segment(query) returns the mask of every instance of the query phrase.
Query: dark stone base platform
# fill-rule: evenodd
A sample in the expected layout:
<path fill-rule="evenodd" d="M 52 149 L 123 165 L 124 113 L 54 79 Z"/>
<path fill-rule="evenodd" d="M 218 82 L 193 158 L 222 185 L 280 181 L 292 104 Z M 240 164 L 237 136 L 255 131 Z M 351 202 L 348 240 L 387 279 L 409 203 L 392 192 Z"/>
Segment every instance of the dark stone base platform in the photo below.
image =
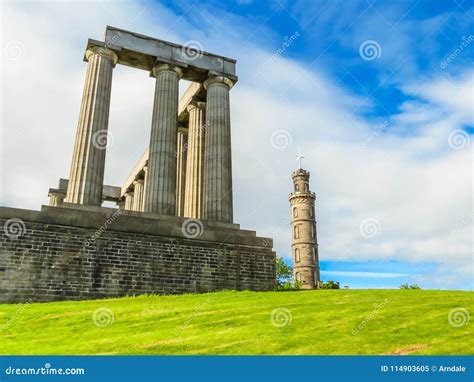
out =
<path fill-rule="evenodd" d="M 272 239 L 257 237 L 254 231 L 243 230 L 236 224 L 210 222 L 99 207 L 65 204 L 58 207 L 43 206 L 41 211 L 28 210 L 0 207 L 0 224 L 2 228 L 0 243 L 0 303 L 93 299 L 150 293 L 161 294 L 172 294 L 213 291 L 227 289 L 265 291 L 275 289 L 275 254 Z"/>

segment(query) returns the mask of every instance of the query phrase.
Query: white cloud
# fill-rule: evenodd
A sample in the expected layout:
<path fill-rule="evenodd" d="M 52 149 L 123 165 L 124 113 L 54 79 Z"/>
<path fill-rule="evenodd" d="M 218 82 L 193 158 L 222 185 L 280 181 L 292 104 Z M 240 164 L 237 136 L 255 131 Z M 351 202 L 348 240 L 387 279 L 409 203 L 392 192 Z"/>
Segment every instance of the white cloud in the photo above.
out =
<path fill-rule="evenodd" d="M 472 145 L 462 150 L 453 150 L 448 144 L 449 133 L 472 120 L 472 92 L 472 72 L 453 79 L 435 78 L 422 83 L 407 83 L 402 90 L 416 97 L 405 103 L 400 114 L 391 118 L 381 134 L 374 134 L 382 121 L 365 120 L 357 113 L 371 108 L 371 104 L 341 88 L 319 67 L 310 68 L 282 56 L 260 69 L 275 52 L 244 40 L 251 33 L 263 33 L 249 21 L 230 15 L 215 14 L 200 6 L 199 14 L 206 16 L 205 27 L 198 30 L 195 22 L 175 15 L 163 6 L 128 2 L 76 3 L 71 7 L 61 3 L 17 4 L 7 3 L 4 7 L 4 41 L 20 41 L 24 48 L 24 58 L 13 62 L 3 56 L 2 141 L 1 205 L 36 209 L 47 202 L 47 191 L 61 177 L 68 177 L 85 70 L 82 56 L 87 37 L 100 38 L 107 24 L 182 43 L 192 39 L 200 41 L 206 50 L 237 58 L 239 82 L 232 91 L 232 110 L 235 219 L 244 228 L 257 230 L 258 234 L 274 236 L 277 254 L 288 256 L 290 245 L 288 193 L 292 187 L 290 174 L 296 165 L 295 156 L 299 147 L 305 155 L 304 166 L 311 171 L 311 186 L 317 193 L 317 213 L 321 260 L 390 260 L 439 262 L 445 272 L 439 283 L 460 283 L 470 277 L 472 246 L 471 224 L 458 225 L 472 210 Z M 124 180 L 148 143 L 153 95 L 153 81 L 146 72 L 117 66 L 114 73 L 110 128 L 116 142 L 107 152 L 106 183 L 118 185 Z M 360 235 L 360 223 L 368 217 L 380 221 L 381 233 L 370 240 Z M 283 150 L 276 150 L 271 144 L 272 133 L 280 128 L 291 133 L 292 145 Z M 210 33 L 218 27 L 220 33 Z"/>
<path fill-rule="evenodd" d="M 441 76 L 434 81 L 428 81 L 424 83 L 412 84 L 404 89 L 410 93 L 417 95 L 436 105 L 440 112 L 452 113 L 458 118 L 460 122 L 467 124 L 474 124 L 474 110 L 473 106 L 474 100 L 474 70 L 467 70 L 459 76 L 453 78 Z"/>
<path fill-rule="evenodd" d="M 410 274 L 400 273 L 395 273 L 373 272 L 360 272 L 352 271 L 354 272 L 348 271 L 349 272 L 343 271 L 321 271 L 321 275 L 334 276 L 356 277 L 373 278 L 394 278 L 405 277 L 410 276 Z"/>

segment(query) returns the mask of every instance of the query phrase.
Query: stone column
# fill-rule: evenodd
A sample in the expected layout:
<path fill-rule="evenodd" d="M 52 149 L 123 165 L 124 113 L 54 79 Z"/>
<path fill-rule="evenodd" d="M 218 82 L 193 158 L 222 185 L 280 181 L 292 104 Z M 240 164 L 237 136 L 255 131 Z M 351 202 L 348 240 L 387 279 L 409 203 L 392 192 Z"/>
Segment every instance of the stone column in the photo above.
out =
<path fill-rule="evenodd" d="M 185 192 L 186 170 L 187 156 L 188 136 L 188 132 L 181 128 L 178 132 L 177 141 L 176 158 L 177 156 L 176 193 L 176 216 L 184 216 L 184 204 Z"/>
<path fill-rule="evenodd" d="M 144 175 L 143 195 L 142 198 L 141 209 L 139 210 L 144 211 L 145 209 L 146 190 L 147 185 L 148 175 L 148 167 L 146 164 L 143 168 L 143 173 L 144 171 L 143 177 Z"/>
<path fill-rule="evenodd" d="M 126 191 L 124 195 L 125 197 L 125 204 L 124 209 L 127 210 L 132 210 L 133 206 L 134 194 L 134 192 L 130 191 Z"/>
<path fill-rule="evenodd" d="M 50 199 L 49 205 L 55 207 L 56 207 L 62 204 L 64 200 L 65 196 L 64 192 L 56 191 L 50 191 L 48 195 Z"/>
<path fill-rule="evenodd" d="M 212 221 L 233 222 L 232 174 L 231 151 L 230 107 L 229 102 L 229 91 L 233 84 L 231 80 L 225 77 L 220 76 L 211 77 L 205 81 L 204 86 L 207 90 L 206 127 L 204 171 L 204 218 Z"/>
<path fill-rule="evenodd" d="M 68 185 L 66 198 L 65 202 L 100 206 L 102 202 L 102 191 L 105 165 L 111 92 L 112 74 L 113 69 L 118 59 L 114 52 L 105 48 L 93 47 L 86 51 L 86 58 L 88 62 L 88 66 L 82 100 Z"/>
<path fill-rule="evenodd" d="M 186 176 L 185 191 L 184 216 L 191 218 L 203 219 L 203 199 L 204 157 L 205 132 L 206 128 L 205 123 L 205 112 L 206 102 L 192 102 L 187 108 L 189 115 L 188 148 Z"/>
<path fill-rule="evenodd" d="M 137 179 L 133 182 L 134 186 L 134 192 L 132 210 L 137 211 L 142 211 L 141 206 L 142 206 L 143 196 L 143 190 L 144 180 L 142 179 Z"/>
<path fill-rule="evenodd" d="M 175 154 L 177 143 L 178 92 L 179 80 L 182 74 L 181 68 L 166 64 L 159 64 L 153 68 L 152 73 L 156 78 L 155 93 L 148 163 L 148 177 L 146 189 L 145 211 L 158 214 L 171 215 L 176 214 L 176 159 Z"/>
<path fill-rule="evenodd" d="M 123 210 L 125 207 L 125 199 L 121 199 L 116 202 L 116 203 L 119 208 L 119 209 Z"/>

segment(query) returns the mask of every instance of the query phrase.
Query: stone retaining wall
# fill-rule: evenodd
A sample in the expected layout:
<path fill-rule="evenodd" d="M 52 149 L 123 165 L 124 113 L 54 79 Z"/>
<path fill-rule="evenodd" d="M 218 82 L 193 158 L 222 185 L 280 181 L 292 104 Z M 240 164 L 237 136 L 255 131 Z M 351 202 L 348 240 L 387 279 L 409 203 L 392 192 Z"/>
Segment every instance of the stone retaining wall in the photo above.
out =
<path fill-rule="evenodd" d="M 153 223 L 149 220 L 133 214 L 119 216 L 109 224 L 105 222 L 112 220 L 110 213 L 68 210 L 60 208 L 43 207 L 44 212 L 4 208 L 0 208 L 0 226 L 4 228 L 0 240 L 0 303 L 92 299 L 148 293 L 171 294 L 212 291 L 226 289 L 265 291 L 275 289 L 275 253 L 271 250 L 272 239 L 257 238 L 253 232 L 236 229 L 221 229 L 201 223 L 202 233 L 191 239 L 182 228 L 186 220 L 181 218 L 160 222 L 167 236 L 158 235 L 151 227 L 147 232 L 141 232 L 143 227 Z M 60 224 L 71 219 L 70 213 L 75 215 L 76 226 Z M 128 232 L 123 230 L 127 225 L 131 228 Z"/>

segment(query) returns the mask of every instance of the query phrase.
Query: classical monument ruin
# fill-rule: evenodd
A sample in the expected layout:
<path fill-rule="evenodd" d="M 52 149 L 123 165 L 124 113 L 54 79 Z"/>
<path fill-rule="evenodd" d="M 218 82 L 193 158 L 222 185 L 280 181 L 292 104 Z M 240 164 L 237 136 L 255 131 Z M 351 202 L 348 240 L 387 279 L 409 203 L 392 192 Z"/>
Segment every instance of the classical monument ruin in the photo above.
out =
<path fill-rule="evenodd" d="M 49 190 L 50 204 L 36 211 L 0 207 L 0 220 L 5 232 L 1 240 L 0 275 L 0 302 L 47 301 L 70 299 L 89 299 L 148 293 L 170 293 L 201 292 L 225 289 L 273 290 L 275 286 L 275 257 L 271 239 L 258 237 L 254 231 L 243 230 L 233 219 L 231 131 L 229 91 L 237 81 L 235 60 L 108 26 L 103 41 L 88 39 L 84 57 L 87 70 L 69 178 L 60 180 L 58 186 Z M 113 71 L 117 64 L 148 71 L 155 82 L 154 104 L 149 146 L 121 186 L 104 185 L 104 177 Z M 178 93 L 180 78 L 193 82 L 180 98 Z M 102 207 L 104 201 L 115 202 L 118 208 Z"/>
<path fill-rule="evenodd" d="M 314 192 L 310 191 L 309 184 L 310 173 L 301 168 L 301 160 L 302 156 L 299 156 L 300 162 L 299 168 L 292 173 L 292 177 L 294 186 L 294 190 L 289 196 L 289 200 L 291 208 L 292 251 L 293 265 L 293 274 L 295 282 L 300 284 L 301 289 L 318 289 L 320 281 L 320 273 L 316 225 L 315 210 L 315 201 L 316 197 Z"/>

